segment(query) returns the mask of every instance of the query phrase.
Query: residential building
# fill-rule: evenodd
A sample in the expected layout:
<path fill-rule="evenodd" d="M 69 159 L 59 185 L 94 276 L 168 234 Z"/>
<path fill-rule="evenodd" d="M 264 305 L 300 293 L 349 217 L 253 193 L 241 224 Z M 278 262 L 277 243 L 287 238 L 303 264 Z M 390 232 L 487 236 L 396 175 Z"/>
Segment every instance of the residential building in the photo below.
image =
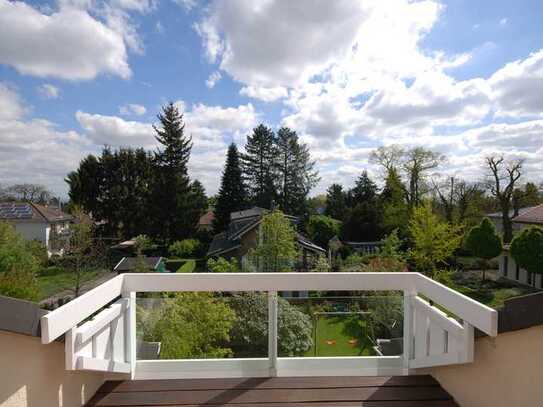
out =
<path fill-rule="evenodd" d="M 26 240 L 35 240 L 41 242 L 47 249 L 48 255 L 57 254 L 62 254 L 64 245 L 61 243 L 68 236 L 70 224 L 73 220 L 72 216 L 65 213 L 59 208 L 27 202 L 2 202 L 0 205 L 0 221 L 5 221 L 13 225 L 17 232 L 21 234 Z"/>
<path fill-rule="evenodd" d="M 536 288 L 543 289 L 543 274 L 531 274 L 518 266 L 509 252 L 510 246 L 508 245 L 504 245 L 504 250 L 499 260 L 499 268 L 500 276 L 519 283 L 532 286 Z M 515 231 L 519 231 L 527 227 L 534 226 L 538 226 L 543 227 L 543 205 L 539 205 L 537 206 L 523 209 L 518 215 L 512 219 Z"/>
<path fill-rule="evenodd" d="M 214 211 L 210 210 L 200 217 L 197 227 L 198 231 L 211 232 L 213 231 Z"/>
<path fill-rule="evenodd" d="M 257 207 L 241 211 L 231 213 L 230 220 L 227 230 L 214 236 L 207 254 L 210 257 L 223 257 L 228 259 L 235 258 L 245 267 L 250 267 L 248 256 L 249 251 L 257 246 L 259 233 L 259 227 L 263 217 L 269 211 L 265 209 Z M 318 256 L 322 255 L 326 255 L 326 251 L 298 232 L 296 235 L 296 242 L 300 250 L 300 257 L 294 266 L 298 270 L 308 271 Z M 299 222 L 298 218 L 286 215 L 287 218 L 295 225 Z"/>

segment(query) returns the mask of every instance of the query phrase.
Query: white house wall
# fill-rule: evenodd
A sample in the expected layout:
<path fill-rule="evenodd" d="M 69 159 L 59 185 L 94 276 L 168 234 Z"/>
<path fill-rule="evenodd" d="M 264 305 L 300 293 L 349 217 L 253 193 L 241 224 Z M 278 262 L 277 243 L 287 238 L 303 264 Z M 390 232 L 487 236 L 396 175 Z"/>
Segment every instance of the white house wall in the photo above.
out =
<path fill-rule="evenodd" d="M 17 232 L 21 234 L 26 240 L 37 240 L 41 242 L 47 246 L 50 229 L 49 225 L 46 223 L 29 223 L 15 223 L 13 224 Z"/>

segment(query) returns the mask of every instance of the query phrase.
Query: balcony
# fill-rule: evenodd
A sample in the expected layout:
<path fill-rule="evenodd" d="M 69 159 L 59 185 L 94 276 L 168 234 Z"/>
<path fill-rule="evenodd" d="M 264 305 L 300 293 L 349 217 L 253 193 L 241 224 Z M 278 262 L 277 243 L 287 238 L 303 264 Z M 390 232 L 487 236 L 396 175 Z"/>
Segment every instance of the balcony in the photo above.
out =
<path fill-rule="evenodd" d="M 131 379 L 252 378 L 310 376 L 404 376 L 413 374 L 420 368 L 467 363 L 474 361 L 474 328 L 492 336 L 497 336 L 497 312 L 418 273 L 247 273 L 225 274 L 121 274 L 120 275 L 41 318 L 42 343 L 47 344 L 65 334 L 66 369 L 100 371 L 124 374 Z M 231 357 L 208 359 L 142 359 L 137 357 L 138 335 L 136 312 L 147 301 L 137 297 L 137 293 L 166 293 L 170 292 L 255 292 L 265 297 L 267 304 L 267 353 L 245 357 Z M 282 339 L 278 333 L 278 292 L 317 291 L 401 292 L 401 349 L 399 354 L 385 355 L 378 352 L 369 356 L 292 357 L 281 354 L 279 346 Z M 371 303 L 365 302 L 360 308 L 362 313 L 371 311 Z"/>

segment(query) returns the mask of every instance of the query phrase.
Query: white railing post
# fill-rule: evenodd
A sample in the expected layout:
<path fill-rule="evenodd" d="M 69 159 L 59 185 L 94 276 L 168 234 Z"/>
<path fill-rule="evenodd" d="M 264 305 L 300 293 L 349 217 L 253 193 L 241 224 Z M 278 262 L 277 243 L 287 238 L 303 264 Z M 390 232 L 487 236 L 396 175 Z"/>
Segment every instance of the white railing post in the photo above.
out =
<path fill-rule="evenodd" d="M 414 344 L 413 337 L 414 313 L 413 299 L 416 295 L 416 291 L 412 290 L 404 290 L 403 294 L 403 365 L 404 369 L 406 369 L 408 373 L 410 359 L 413 357 L 413 348 Z"/>
<path fill-rule="evenodd" d="M 463 335 L 463 343 L 464 343 L 462 351 L 462 358 L 461 363 L 469 363 L 473 362 L 474 358 L 474 344 L 475 340 L 474 333 L 474 327 L 470 324 L 464 320 L 463 325 L 464 330 Z"/>
<path fill-rule="evenodd" d="M 123 298 L 128 298 L 128 305 L 127 314 L 125 320 L 125 355 L 126 361 L 131 365 L 131 377 L 133 380 L 135 376 L 136 362 L 137 358 L 136 335 L 136 292 L 123 292 Z"/>
<path fill-rule="evenodd" d="M 69 329 L 65 334 L 65 366 L 66 370 L 76 370 L 77 363 L 77 359 L 75 346 L 76 336 L 76 327 Z"/>
<path fill-rule="evenodd" d="M 269 375 L 273 377 L 277 376 L 277 364 L 278 350 L 277 342 L 278 336 L 278 297 L 276 291 L 268 291 L 268 348 L 269 370 Z"/>

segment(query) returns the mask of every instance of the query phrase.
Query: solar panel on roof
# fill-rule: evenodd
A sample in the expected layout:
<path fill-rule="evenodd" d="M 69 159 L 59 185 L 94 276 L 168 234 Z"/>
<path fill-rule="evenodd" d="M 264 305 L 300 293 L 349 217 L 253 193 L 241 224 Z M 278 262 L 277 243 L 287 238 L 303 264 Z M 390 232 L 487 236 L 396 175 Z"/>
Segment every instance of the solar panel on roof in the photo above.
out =
<path fill-rule="evenodd" d="M 32 209 L 29 204 L 7 203 L 0 203 L 0 218 L 7 219 L 25 219 L 32 218 Z"/>

